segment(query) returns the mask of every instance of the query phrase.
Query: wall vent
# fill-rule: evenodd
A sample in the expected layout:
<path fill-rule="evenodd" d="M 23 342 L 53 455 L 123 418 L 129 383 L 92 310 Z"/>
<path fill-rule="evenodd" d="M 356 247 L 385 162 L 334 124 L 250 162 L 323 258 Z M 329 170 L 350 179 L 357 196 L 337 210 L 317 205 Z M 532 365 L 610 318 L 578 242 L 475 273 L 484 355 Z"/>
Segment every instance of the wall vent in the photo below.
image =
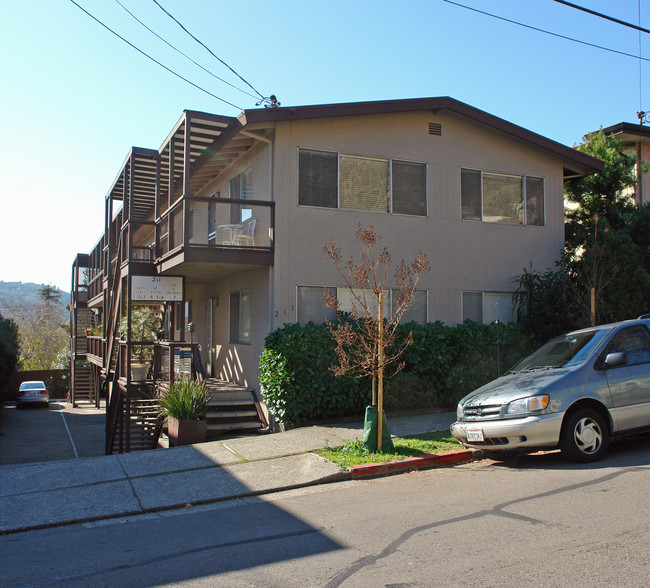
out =
<path fill-rule="evenodd" d="M 428 126 L 428 131 L 430 135 L 441 136 L 442 134 L 442 128 L 441 123 L 436 123 L 430 122 Z"/>

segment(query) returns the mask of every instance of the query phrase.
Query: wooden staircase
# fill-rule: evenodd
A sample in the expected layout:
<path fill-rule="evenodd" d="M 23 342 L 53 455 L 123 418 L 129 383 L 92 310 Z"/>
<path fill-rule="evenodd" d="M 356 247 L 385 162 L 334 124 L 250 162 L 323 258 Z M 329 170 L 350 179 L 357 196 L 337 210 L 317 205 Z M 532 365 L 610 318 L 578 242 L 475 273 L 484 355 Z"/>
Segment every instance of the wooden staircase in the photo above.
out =
<path fill-rule="evenodd" d="M 128 427 L 129 431 L 129 452 L 144 450 L 153 449 L 157 447 L 160 434 L 162 430 L 162 422 L 158 419 L 159 405 L 156 399 L 131 399 L 130 404 L 130 415 Z M 120 439 L 118 433 L 113 439 L 110 453 L 122 453 L 126 451 L 126 439 L 122 438 L 122 447 L 120 447 Z M 126 435 L 126 427 L 122 427 L 123 435 Z"/>
<path fill-rule="evenodd" d="M 95 393 L 91 368 L 86 365 L 80 365 L 79 363 L 75 366 L 74 373 L 74 387 L 72 393 L 72 402 L 75 407 L 81 404 L 90 404 L 95 405 Z"/>
<path fill-rule="evenodd" d="M 205 380 L 206 387 L 211 396 L 206 414 L 208 438 L 214 438 L 226 434 L 234 433 L 239 434 L 259 434 L 269 432 L 269 426 L 253 390 L 249 388 L 214 378 L 209 378 Z"/>

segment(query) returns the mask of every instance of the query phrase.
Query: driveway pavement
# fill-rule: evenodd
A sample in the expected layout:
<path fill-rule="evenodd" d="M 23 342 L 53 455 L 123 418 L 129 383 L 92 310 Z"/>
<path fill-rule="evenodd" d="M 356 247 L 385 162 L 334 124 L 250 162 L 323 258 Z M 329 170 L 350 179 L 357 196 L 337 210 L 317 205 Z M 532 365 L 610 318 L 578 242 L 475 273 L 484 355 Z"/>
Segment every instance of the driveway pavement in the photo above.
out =
<path fill-rule="evenodd" d="M 20 464 L 102 456 L 104 455 L 105 419 L 105 411 L 94 408 L 75 408 L 63 401 L 52 401 L 47 409 L 36 406 L 28 406 L 18 410 L 14 404 L 6 404 L 0 412 L 0 465 Z"/>

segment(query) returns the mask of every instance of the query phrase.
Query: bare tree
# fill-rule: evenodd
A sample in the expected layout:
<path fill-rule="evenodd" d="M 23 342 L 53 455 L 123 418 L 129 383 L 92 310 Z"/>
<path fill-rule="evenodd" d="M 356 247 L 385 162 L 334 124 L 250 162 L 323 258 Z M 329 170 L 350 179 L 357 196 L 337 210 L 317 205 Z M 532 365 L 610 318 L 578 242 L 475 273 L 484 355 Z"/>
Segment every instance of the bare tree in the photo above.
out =
<path fill-rule="evenodd" d="M 386 246 L 378 252 L 381 237 L 370 224 L 365 229 L 358 223 L 353 236 L 362 248 L 357 262 L 352 254 L 345 262 L 341 249 L 329 238 L 323 249 L 325 255 L 334 263 L 346 286 L 352 303 L 348 316 L 341 313 L 339 298 L 331 291 L 326 289 L 321 300 L 326 307 L 337 311 L 338 321 L 326 323 L 336 343 L 335 352 L 339 364 L 330 367 L 336 376 L 372 377 L 372 404 L 378 406 L 379 418 L 378 448 L 381 449 L 381 439 L 383 376 L 385 368 L 393 367 L 393 375 L 403 369 L 403 363 L 397 361 L 412 342 L 411 335 L 397 345 L 395 332 L 404 314 L 414 299 L 415 291 L 420 277 L 431 268 L 422 250 L 409 265 L 402 260 L 395 269 L 392 287 L 394 292 L 392 313 L 384 313 L 384 296 L 392 288 L 388 281 L 388 274 L 392 259 Z"/>

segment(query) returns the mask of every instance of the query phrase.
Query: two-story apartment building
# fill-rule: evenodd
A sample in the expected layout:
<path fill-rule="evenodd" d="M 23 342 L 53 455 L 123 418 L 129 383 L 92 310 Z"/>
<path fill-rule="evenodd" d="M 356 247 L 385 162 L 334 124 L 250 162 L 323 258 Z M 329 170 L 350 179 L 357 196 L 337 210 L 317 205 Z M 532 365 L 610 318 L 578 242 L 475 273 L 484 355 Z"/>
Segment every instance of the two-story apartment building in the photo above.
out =
<path fill-rule="evenodd" d="M 598 172 L 602 162 L 451 98 L 434 98 L 244 110 L 237 118 L 186 111 L 158 151 L 133 148 L 107 194 L 104 233 L 90 255 L 77 256 L 72 286 L 79 302 L 74 333 L 79 334 L 83 321 L 104 319 L 103 348 L 85 350 L 95 371 L 90 383 L 95 389 L 116 370 L 117 322 L 137 300 L 155 305 L 163 320 L 164 339 L 192 342 L 208 375 L 252 388 L 259 395 L 258 361 L 266 333 L 288 322 L 322 321 L 327 314 L 320 301 L 324 288 L 334 289 L 345 307 L 347 295 L 336 269 L 321 251 L 330 236 L 347 253 L 353 252 L 356 223 L 373 224 L 395 259 L 412 260 L 421 249 L 431 263 L 431 271 L 423 277 L 407 320 L 459 323 L 466 319 L 487 322 L 512 319 L 512 278 L 530 265 L 541 271 L 553 266 L 563 246 L 563 179 Z M 125 398 L 139 393 L 123 368 L 121 385 Z M 74 348 L 84 355 L 83 336 L 79 335 Z M 166 369 L 180 352 L 178 347 L 168 358 Z"/>

